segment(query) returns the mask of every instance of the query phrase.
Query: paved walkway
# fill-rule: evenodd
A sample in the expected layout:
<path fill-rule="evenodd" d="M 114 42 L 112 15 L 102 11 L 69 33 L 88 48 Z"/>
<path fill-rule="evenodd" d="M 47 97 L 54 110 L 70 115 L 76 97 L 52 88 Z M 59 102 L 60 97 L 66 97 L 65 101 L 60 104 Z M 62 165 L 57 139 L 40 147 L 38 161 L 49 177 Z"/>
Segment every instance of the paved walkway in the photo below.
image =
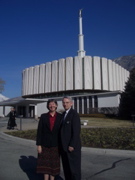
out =
<path fill-rule="evenodd" d="M 6 130 L 7 118 L 1 118 L 0 121 L 0 178 L 2 180 L 43 180 L 41 175 L 40 176 L 35 173 L 37 153 L 36 148 L 35 141 L 22 139 L 15 137 L 10 136 L 3 133 L 10 130 Z M 128 180 L 135 180 L 135 151 L 117 150 L 100 149 L 94 148 L 82 148 L 82 180 Z M 22 128 L 22 130 L 33 129 L 37 128 L 38 122 L 33 119 L 22 119 L 22 126 L 20 126 L 20 119 L 17 119 L 18 129 Z M 63 171 L 61 171 L 61 175 L 63 176 Z"/>

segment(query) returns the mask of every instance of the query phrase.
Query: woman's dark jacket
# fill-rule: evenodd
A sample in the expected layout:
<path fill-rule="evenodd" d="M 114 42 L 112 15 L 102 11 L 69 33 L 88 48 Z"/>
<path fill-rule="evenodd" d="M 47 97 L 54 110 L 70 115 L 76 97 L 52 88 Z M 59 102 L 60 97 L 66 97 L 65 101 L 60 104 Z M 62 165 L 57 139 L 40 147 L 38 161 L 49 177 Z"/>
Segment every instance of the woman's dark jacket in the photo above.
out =
<path fill-rule="evenodd" d="M 8 126 L 13 127 L 17 125 L 15 119 L 16 121 L 16 111 L 10 111 L 9 116 Z"/>
<path fill-rule="evenodd" d="M 42 114 L 40 119 L 39 122 L 38 126 L 37 135 L 36 145 L 40 145 L 46 147 L 54 147 L 58 146 L 58 140 L 59 130 L 61 122 L 61 119 L 62 115 L 58 113 L 57 112 L 56 118 L 53 129 L 51 132 L 50 128 L 49 113 L 45 113 L 43 114 Z"/>

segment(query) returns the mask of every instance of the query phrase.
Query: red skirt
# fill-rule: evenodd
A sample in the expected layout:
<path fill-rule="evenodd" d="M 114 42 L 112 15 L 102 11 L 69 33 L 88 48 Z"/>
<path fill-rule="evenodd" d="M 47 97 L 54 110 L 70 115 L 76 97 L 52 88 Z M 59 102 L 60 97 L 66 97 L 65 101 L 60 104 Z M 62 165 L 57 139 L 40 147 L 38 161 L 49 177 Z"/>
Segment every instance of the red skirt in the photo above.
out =
<path fill-rule="evenodd" d="M 58 147 L 53 147 L 49 148 L 45 147 L 42 147 L 42 153 L 40 154 L 38 154 L 37 165 L 37 173 L 49 174 L 50 175 L 55 176 L 60 174 L 60 158 L 59 154 Z"/>

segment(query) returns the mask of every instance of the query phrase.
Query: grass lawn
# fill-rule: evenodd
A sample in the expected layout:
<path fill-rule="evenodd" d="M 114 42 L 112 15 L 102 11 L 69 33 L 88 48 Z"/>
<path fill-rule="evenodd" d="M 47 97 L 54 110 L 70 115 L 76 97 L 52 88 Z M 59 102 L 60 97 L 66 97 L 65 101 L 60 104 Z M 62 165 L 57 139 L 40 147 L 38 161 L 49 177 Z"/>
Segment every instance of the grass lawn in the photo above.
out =
<path fill-rule="evenodd" d="M 85 117 L 81 117 L 81 120 L 88 120 L 88 126 L 93 127 L 101 127 L 99 128 L 108 127 L 133 127 L 133 125 L 134 125 L 132 121 L 126 120 L 122 120 L 110 118 L 97 118 Z"/>

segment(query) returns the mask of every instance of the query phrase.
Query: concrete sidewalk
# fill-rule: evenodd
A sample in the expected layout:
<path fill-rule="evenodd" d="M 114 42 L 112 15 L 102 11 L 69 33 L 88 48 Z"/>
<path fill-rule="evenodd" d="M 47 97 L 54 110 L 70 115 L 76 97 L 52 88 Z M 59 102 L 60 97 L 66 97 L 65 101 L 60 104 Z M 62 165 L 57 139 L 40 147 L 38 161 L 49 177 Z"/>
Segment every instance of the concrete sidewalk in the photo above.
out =
<path fill-rule="evenodd" d="M 14 128 L 14 130 L 11 130 L 7 129 L 7 126 L 8 118 L 4 117 L 5 118 L 0 118 L 0 122 L 1 126 L 0 127 L 0 131 L 5 132 L 15 131 L 20 130 L 26 130 L 33 129 L 37 129 L 38 125 L 38 120 L 37 120 L 33 118 L 16 118 L 16 121 L 17 127 Z"/>
<path fill-rule="evenodd" d="M 88 148 L 82 147 L 82 180 L 90 180 L 88 179 L 97 180 L 128 180 L 135 180 L 135 151 L 117 150 L 108 149 Z M 2 132 L 9 131 L 13 130 L 6 130 L 6 119 L 0 119 L 0 155 L 1 153 L 0 160 L 1 164 L 0 173 L 0 179 L 7 180 L 17 179 L 18 180 L 41 180 L 42 178 L 36 175 L 34 170 L 36 161 L 37 153 L 36 148 L 35 141 L 28 140 L 10 136 Z M 33 119 L 22 119 L 22 130 L 32 129 L 36 129 L 39 122 Z M 17 119 L 18 129 L 20 128 L 19 123 L 20 119 Z M 63 176 L 63 171 L 61 171 L 61 175 Z"/>

